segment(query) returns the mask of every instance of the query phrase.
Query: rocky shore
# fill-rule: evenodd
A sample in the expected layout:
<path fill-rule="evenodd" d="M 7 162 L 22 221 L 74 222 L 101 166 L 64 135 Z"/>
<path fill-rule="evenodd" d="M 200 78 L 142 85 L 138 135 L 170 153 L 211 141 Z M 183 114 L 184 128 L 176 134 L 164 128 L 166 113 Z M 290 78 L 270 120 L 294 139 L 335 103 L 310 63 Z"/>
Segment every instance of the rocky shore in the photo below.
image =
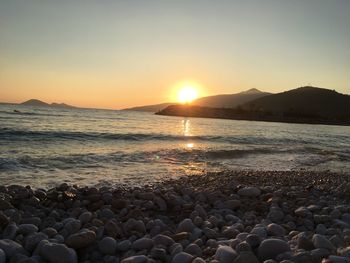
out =
<path fill-rule="evenodd" d="M 135 188 L 118 186 L 101 188 L 72 186 L 66 184 L 47 190 L 15 185 L 0 187 L 0 262 L 27 263 L 49 262 L 54 263 L 96 262 L 117 263 L 171 262 L 176 263 L 199 263 L 203 262 L 220 263 L 327 262 L 342 263 L 350 262 L 350 175 L 342 174 L 307 172 L 240 172 L 211 173 L 199 176 L 184 177 L 159 184 Z"/>

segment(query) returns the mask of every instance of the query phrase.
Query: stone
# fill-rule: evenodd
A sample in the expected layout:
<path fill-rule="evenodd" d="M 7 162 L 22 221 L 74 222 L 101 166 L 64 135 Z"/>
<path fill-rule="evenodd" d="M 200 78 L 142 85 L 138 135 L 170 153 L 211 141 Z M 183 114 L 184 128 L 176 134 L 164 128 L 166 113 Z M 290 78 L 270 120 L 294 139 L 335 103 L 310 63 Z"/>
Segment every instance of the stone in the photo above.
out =
<path fill-rule="evenodd" d="M 0 200 L 0 210 L 4 211 L 2 210 L 12 209 L 13 207 L 11 203 L 5 200 L 1 199 Z"/>
<path fill-rule="evenodd" d="M 24 235 L 29 235 L 34 233 L 38 231 L 38 227 L 36 225 L 30 224 L 22 224 L 18 226 L 18 232 Z"/>
<path fill-rule="evenodd" d="M 271 220 L 272 222 L 277 223 L 281 222 L 283 220 L 284 216 L 284 214 L 282 210 L 278 207 L 271 207 L 269 213 L 268 212 L 267 218 Z"/>
<path fill-rule="evenodd" d="M 243 188 L 239 190 L 238 190 L 237 194 L 241 196 L 248 197 L 256 197 L 260 195 L 261 193 L 260 189 L 256 187 L 245 187 Z"/>
<path fill-rule="evenodd" d="M 11 240 L 15 239 L 16 235 L 18 231 L 18 227 L 17 226 L 15 223 L 11 223 L 7 225 L 3 232 L 2 238 L 5 239 L 11 239 Z"/>
<path fill-rule="evenodd" d="M 123 252 L 129 250 L 132 244 L 130 240 L 127 239 L 127 240 L 122 241 L 118 243 L 117 244 L 117 248 L 118 250 Z"/>
<path fill-rule="evenodd" d="M 273 236 L 280 237 L 284 236 L 286 231 L 285 230 L 283 227 L 275 223 L 272 223 L 268 225 L 267 228 L 268 235 Z"/>
<path fill-rule="evenodd" d="M 173 263 L 188 263 L 193 262 L 191 261 L 195 258 L 193 256 L 189 254 L 184 252 L 179 252 L 181 253 L 176 254 L 173 259 L 172 262 Z"/>
<path fill-rule="evenodd" d="M 299 235 L 297 240 L 298 248 L 303 249 L 309 251 L 313 250 L 315 248 L 312 241 L 307 238 L 307 237 L 303 235 Z"/>
<path fill-rule="evenodd" d="M 273 238 L 271 239 L 266 239 L 262 241 L 258 249 L 258 255 L 261 260 L 275 259 L 277 255 L 281 254 L 282 253 L 290 251 L 290 247 L 288 243 L 282 240 Z"/>
<path fill-rule="evenodd" d="M 99 250 L 104 254 L 110 255 L 114 255 L 117 247 L 117 243 L 115 239 L 110 237 L 106 237 L 99 241 L 98 244 Z"/>
<path fill-rule="evenodd" d="M 191 219 L 187 218 L 185 219 L 181 222 L 179 224 L 176 231 L 177 233 L 184 232 L 192 232 L 192 231 L 195 227 L 195 226 L 192 221 Z"/>
<path fill-rule="evenodd" d="M 200 247 L 196 244 L 193 243 L 189 245 L 185 248 L 184 252 L 188 253 L 189 254 L 195 256 L 202 256 L 202 251 Z"/>
<path fill-rule="evenodd" d="M 77 263 L 77 255 L 74 249 L 70 248 L 69 249 L 66 245 L 62 244 L 51 243 L 45 240 L 44 240 L 40 242 L 39 255 L 44 259 L 48 261 L 48 263 Z"/>
<path fill-rule="evenodd" d="M 79 220 L 80 220 L 82 224 L 85 224 L 91 221 L 92 217 L 92 213 L 88 211 L 87 211 L 83 213 L 79 216 Z"/>
<path fill-rule="evenodd" d="M 157 245 L 170 246 L 176 242 L 170 237 L 165 235 L 159 234 L 153 238 L 154 244 Z"/>
<path fill-rule="evenodd" d="M 73 219 L 73 220 L 68 221 L 64 226 L 64 228 L 67 232 L 69 234 L 73 234 L 79 231 L 81 227 L 81 222 L 78 220 Z"/>
<path fill-rule="evenodd" d="M 239 200 L 227 200 L 224 204 L 225 207 L 232 210 L 237 210 L 239 207 L 240 209 L 241 203 Z"/>
<path fill-rule="evenodd" d="M 109 236 L 113 238 L 118 238 L 123 236 L 123 232 L 122 230 L 114 221 L 110 220 L 104 225 L 104 229 L 107 236 Z"/>
<path fill-rule="evenodd" d="M 132 248 L 135 250 L 149 250 L 153 247 L 154 241 L 152 239 L 148 238 L 142 238 L 137 240 L 132 244 Z"/>
<path fill-rule="evenodd" d="M 144 222 L 141 220 L 136 220 L 132 218 L 131 218 L 125 223 L 124 223 L 123 227 L 125 231 L 125 232 L 130 233 L 134 232 L 141 233 L 141 234 L 146 232 L 146 228 Z"/>
<path fill-rule="evenodd" d="M 229 246 L 219 246 L 217 249 L 214 257 L 221 263 L 232 263 L 238 255 L 236 251 L 232 248 Z"/>
<path fill-rule="evenodd" d="M 258 263 L 260 262 L 254 254 L 250 251 L 242 251 L 238 256 L 233 262 L 234 263 Z"/>
<path fill-rule="evenodd" d="M 138 256 L 133 256 L 126 258 L 121 261 L 121 263 L 146 263 L 148 259 L 146 256 L 142 255 L 136 255 Z"/>
<path fill-rule="evenodd" d="M 300 207 L 294 211 L 295 214 L 300 217 L 311 217 L 312 215 L 311 211 L 310 211 L 305 207 Z"/>
<path fill-rule="evenodd" d="M 205 263 L 207 262 L 203 259 L 199 257 L 195 258 L 191 263 Z"/>
<path fill-rule="evenodd" d="M 34 250 L 35 249 L 37 245 L 40 241 L 48 239 L 48 236 L 45 234 L 41 232 L 37 233 L 34 233 L 30 235 L 29 235 L 25 238 L 24 247 L 26 250 L 30 252 Z"/>
<path fill-rule="evenodd" d="M 0 250 L 0 263 L 6 263 L 6 256 L 5 252 L 1 249 Z"/>
<path fill-rule="evenodd" d="M 335 248 L 331 242 L 324 236 L 319 234 L 314 234 L 312 240 L 313 244 L 315 248 L 322 248 L 327 249 L 331 251 L 335 249 Z"/>
<path fill-rule="evenodd" d="M 77 249 L 86 247 L 90 245 L 95 242 L 96 236 L 95 232 L 92 231 L 87 229 L 83 229 L 77 233 L 71 235 L 65 240 L 65 244 L 70 247 Z"/>
<path fill-rule="evenodd" d="M 332 255 L 331 255 L 328 257 L 328 261 L 326 262 L 335 263 L 350 263 L 350 259 L 345 257 L 338 256 Z"/>
<path fill-rule="evenodd" d="M 0 241 L 0 249 L 5 253 L 8 258 L 12 257 L 15 254 L 26 254 L 26 252 L 24 248 L 18 243 L 12 240 L 7 239 L 3 239 L 1 240 Z"/>

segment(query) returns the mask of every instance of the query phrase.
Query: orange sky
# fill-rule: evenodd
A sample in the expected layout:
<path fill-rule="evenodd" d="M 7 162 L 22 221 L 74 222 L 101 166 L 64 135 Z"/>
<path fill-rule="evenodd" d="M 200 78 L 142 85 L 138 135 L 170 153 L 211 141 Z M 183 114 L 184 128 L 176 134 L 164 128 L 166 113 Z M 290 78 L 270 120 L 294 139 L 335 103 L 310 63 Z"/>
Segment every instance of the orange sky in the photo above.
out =
<path fill-rule="evenodd" d="M 337 90 L 344 93 L 350 94 L 350 55 L 349 51 L 350 39 L 349 15 L 350 1 L 304 1 L 255 0 L 249 1 L 200 1 L 200 6 L 196 0 L 180 1 L 134 1 L 46 1 L 35 0 L 29 1 L 0 1 L 0 102 L 20 102 L 33 98 L 49 102 L 62 102 L 83 107 L 120 109 L 133 106 L 175 101 L 180 84 L 189 81 L 197 84 L 200 96 L 238 92 L 253 88 L 271 92 L 279 92 L 306 85 L 310 85 Z"/>

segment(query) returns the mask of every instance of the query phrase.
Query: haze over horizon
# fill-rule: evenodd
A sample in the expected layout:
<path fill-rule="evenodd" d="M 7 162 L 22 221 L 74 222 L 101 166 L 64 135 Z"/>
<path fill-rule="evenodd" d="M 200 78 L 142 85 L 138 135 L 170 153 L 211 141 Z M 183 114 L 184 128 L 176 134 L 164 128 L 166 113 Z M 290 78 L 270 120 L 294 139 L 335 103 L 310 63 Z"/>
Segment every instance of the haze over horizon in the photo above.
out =
<path fill-rule="evenodd" d="M 346 94 L 350 94 L 350 12 L 350 1 L 339 0 L 333 1 L 322 0 L 292 1 L 267 0 L 263 1 L 179 1 L 173 2 L 153 1 L 78 1 L 0 0 L 0 101 L 19 102 L 34 98 L 50 103 L 62 102 L 81 107 L 110 108 L 114 109 L 172 101 L 176 100 L 176 90 L 180 84 L 189 81 L 199 86 L 199 96 L 240 92 L 252 88 L 275 93 L 307 85 L 333 89 Z"/>

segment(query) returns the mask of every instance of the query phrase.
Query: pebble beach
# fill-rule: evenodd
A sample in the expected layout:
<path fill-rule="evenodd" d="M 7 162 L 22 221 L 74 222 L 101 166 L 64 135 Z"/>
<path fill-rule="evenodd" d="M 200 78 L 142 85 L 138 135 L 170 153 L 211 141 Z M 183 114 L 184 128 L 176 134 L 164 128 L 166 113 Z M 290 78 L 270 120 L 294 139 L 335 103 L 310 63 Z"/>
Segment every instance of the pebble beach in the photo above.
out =
<path fill-rule="evenodd" d="M 350 262 L 350 175 L 329 172 L 283 171 L 226 171 L 193 176 L 186 176 L 156 184 L 139 187 L 114 186 L 101 188 L 63 184 L 51 189 L 33 189 L 29 186 L 10 185 L 0 187 L 0 263 L 6 262 L 37 263 L 45 262 L 54 263 L 98 262 L 115 263 L 149 263 L 153 262 L 192 263 L 208 262 L 219 263 L 329 262 L 342 263 Z"/>

